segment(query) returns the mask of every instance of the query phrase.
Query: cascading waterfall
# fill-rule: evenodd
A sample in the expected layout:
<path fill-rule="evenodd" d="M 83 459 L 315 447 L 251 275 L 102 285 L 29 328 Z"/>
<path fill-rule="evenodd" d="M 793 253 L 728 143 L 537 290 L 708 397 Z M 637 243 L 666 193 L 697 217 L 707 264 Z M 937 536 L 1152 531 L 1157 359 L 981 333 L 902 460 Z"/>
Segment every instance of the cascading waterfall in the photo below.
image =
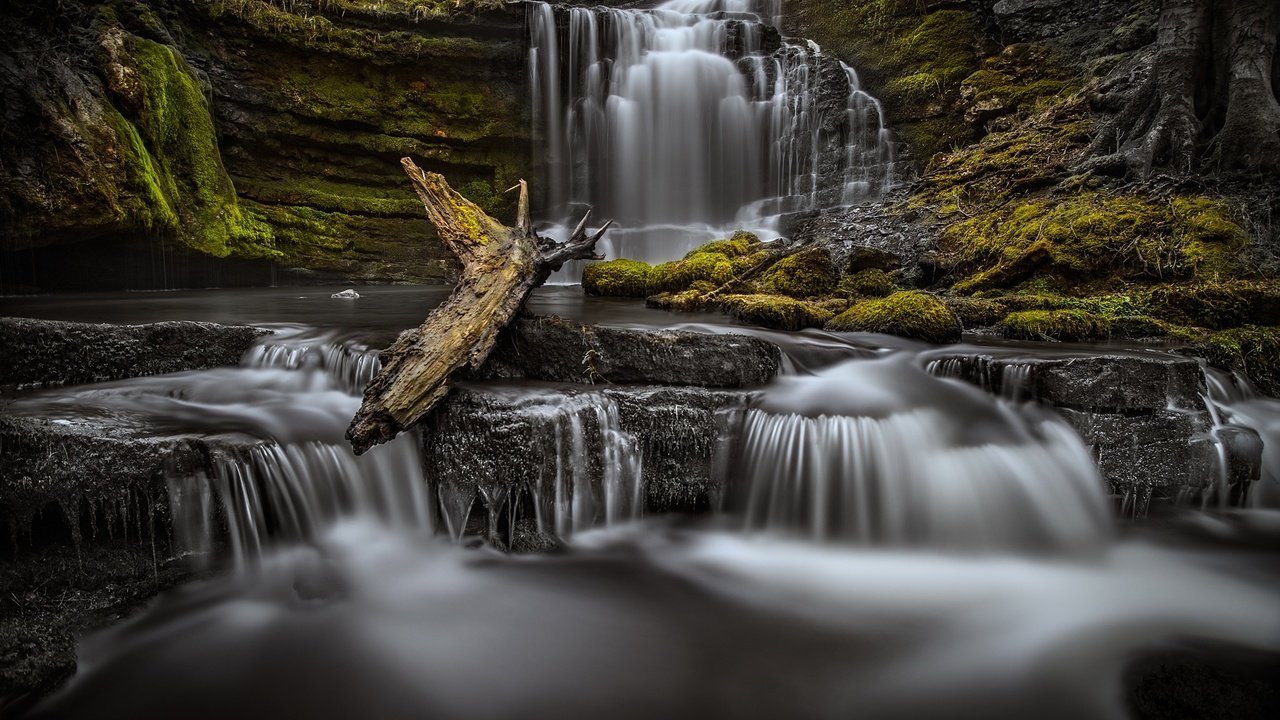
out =
<path fill-rule="evenodd" d="M 607 526 L 637 519 L 643 515 L 645 491 L 641 450 L 635 437 L 623 429 L 617 402 L 602 393 L 566 393 L 524 390 L 513 395 L 519 401 L 492 408 L 492 417 L 499 428 L 510 423 L 526 429 L 521 438 L 527 443 L 530 475 L 524 478 L 495 477 L 484 468 L 478 470 L 461 458 L 471 458 L 491 441 L 481 429 L 469 427 L 438 428 L 434 439 L 437 455 L 460 457 L 457 464 L 444 463 L 441 476 L 433 478 L 447 527 L 455 538 L 460 538 L 478 496 L 484 501 L 489 535 L 495 538 L 504 512 L 510 521 L 523 513 L 531 516 L 539 533 L 565 539 L 592 527 Z M 509 452 L 507 435 L 495 440 L 494 452 Z M 499 391 L 508 403 L 513 399 L 507 392 Z"/>
<path fill-rule="evenodd" d="M 538 161 L 544 168 L 545 216 L 557 222 L 589 205 L 620 223 L 604 248 L 610 257 L 626 257 L 653 262 L 671 260 L 731 225 L 768 230 L 780 214 L 855 203 L 878 196 L 893 183 L 893 144 L 880 103 L 861 89 L 855 71 L 823 55 L 815 43 L 781 41 L 776 32 L 781 3 L 744 0 L 673 0 L 651 10 L 554 6 L 539 2 L 529 4 L 530 81 L 535 137 L 542 139 Z"/>
<path fill-rule="evenodd" d="M 1260 476 L 1248 489 L 1247 505 L 1254 508 L 1280 508 L 1280 400 L 1262 396 L 1245 376 L 1205 367 L 1208 393 L 1205 399 L 1215 423 L 1213 434 L 1222 453 L 1224 442 L 1224 430 L 1243 428 L 1256 434 L 1262 445 Z M 1225 503 L 1228 494 L 1227 481 L 1229 462 L 1224 456 L 1220 461 L 1219 500 Z"/>
<path fill-rule="evenodd" d="M 769 387 L 744 414 L 736 444 L 733 493 L 749 527 L 805 535 L 817 540 L 900 546 L 1090 552 L 1105 546 L 1110 535 L 1110 515 L 1093 459 L 1072 429 L 1059 419 L 994 398 L 961 382 L 932 378 L 905 355 L 881 360 L 849 362 L 807 377 L 786 378 Z M 957 427 L 955 417 L 966 417 L 967 426 Z"/>

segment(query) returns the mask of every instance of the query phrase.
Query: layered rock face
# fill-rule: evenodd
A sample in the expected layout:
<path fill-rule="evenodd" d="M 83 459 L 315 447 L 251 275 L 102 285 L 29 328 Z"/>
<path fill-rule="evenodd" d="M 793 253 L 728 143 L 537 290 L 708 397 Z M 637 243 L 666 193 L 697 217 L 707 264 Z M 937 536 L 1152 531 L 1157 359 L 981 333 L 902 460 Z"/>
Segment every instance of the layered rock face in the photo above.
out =
<path fill-rule="evenodd" d="M 51 14 L 34 3 L 16 3 L 0 44 L 0 81 L 6 97 L 0 189 L 0 246 L 4 291 L 40 289 L 153 288 L 342 280 L 380 282 L 444 280 L 453 269 L 403 177 L 397 159 L 413 154 L 425 168 L 448 174 L 455 186 L 490 212 L 501 213 L 508 202 L 501 192 L 527 171 L 522 14 L 497 2 L 449 3 L 450 13 L 421 4 L 343 2 L 284 4 L 260 0 L 140 3 L 123 0 L 101 3 L 85 0 Z"/>

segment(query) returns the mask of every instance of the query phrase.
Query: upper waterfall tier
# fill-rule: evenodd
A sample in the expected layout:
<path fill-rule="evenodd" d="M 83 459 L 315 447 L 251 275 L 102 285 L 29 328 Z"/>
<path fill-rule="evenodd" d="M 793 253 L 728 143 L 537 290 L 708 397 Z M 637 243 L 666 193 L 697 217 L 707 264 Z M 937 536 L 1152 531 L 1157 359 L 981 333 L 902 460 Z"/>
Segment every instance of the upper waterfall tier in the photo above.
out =
<path fill-rule="evenodd" d="M 531 96 L 540 163 L 544 172 L 545 214 L 553 220 L 570 216 L 577 205 L 590 205 L 629 228 L 666 225 L 752 225 L 783 213 L 849 204 L 878 196 L 893 180 L 893 146 L 879 102 L 861 90 L 854 70 L 824 55 L 814 43 L 784 40 L 776 30 L 778 2 L 751 0 L 673 0 L 650 10 L 559 6 L 532 2 L 529 7 Z M 665 255 L 676 256 L 683 249 L 672 246 Z"/>

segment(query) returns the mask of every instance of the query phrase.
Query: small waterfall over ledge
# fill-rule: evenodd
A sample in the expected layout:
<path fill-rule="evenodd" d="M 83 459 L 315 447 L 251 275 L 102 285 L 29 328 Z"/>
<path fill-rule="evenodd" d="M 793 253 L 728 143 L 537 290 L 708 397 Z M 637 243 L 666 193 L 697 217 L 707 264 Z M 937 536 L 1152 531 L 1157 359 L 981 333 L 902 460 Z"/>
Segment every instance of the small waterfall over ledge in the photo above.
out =
<path fill-rule="evenodd" d="M 893 183 L 894 149 L 880 103 L 860 89 L 856 71 L 823 54 L 814 43 L 783 40 L 776 30 L 781 3 L 746 0 L 671 0 L 652 9 L 554 6 L 543 2 L 529 2 L 530 77 L 535 137 L 541 141 L 536 163 L 543 167 L 544 214 L 553 221 L 563 221 L 587 205 L 619 222 L 606 249 L 608 255 L 655 262 L 673 259 L 730 226 L 770 230 L 785 213 L 851 204 L 877 197 Z"/>

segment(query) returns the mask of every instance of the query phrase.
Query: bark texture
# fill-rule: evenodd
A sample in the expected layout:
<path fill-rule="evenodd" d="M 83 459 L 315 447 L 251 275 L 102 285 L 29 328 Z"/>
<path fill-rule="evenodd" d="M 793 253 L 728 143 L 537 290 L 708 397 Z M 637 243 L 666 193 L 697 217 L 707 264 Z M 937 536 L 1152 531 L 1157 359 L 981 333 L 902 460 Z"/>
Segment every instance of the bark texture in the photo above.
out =
<path fill-rule="evenodd" d="M 1274 79 L 1277 37 L 1280 26 L 1280 4 L 1272 0 L 1165 0 L 1161 8 L 1155 52 L 1149 55 L 1129 74 L 1138 81 L 1116 114 L 1095 138 L 1083 169 L 1106 174 L 1146 177 L 1160 173 L 1187 174 L 1197 169 L 1276 173 L 1280 164 L 1280 112 Z M 1104 84 L 1101 104 L 1108 105 L 1107 88 Z"/>
<path fill-rule="evenodd" d="M 448 392 L 452 379 L 464 369 L 478 370 L 492 350 L 499 332 L 515 317 L 529 294 L 565 262 L 574 259 L 601 259 L 593 250 L 611 222 L 589 236 L 586 230 L 589 212 L 566 243 L 542 240 L 533 229 L 529 213 L 527 185 L 522 180 L 517 187 L 520 193 L 516 228 L 504 226 L 451 188 L 441 175 L 422 171 L 410 158 L 403 158 L 402 165 L 445 246 L 458 257 L 464 269 L 450 298 L 432 312 L 420 327 L 404 332 L 383 355 L 383 368 L 366 389 L 363 402 L 346 433 L 357 454 L 388 441 L 423 419 Z"/>

